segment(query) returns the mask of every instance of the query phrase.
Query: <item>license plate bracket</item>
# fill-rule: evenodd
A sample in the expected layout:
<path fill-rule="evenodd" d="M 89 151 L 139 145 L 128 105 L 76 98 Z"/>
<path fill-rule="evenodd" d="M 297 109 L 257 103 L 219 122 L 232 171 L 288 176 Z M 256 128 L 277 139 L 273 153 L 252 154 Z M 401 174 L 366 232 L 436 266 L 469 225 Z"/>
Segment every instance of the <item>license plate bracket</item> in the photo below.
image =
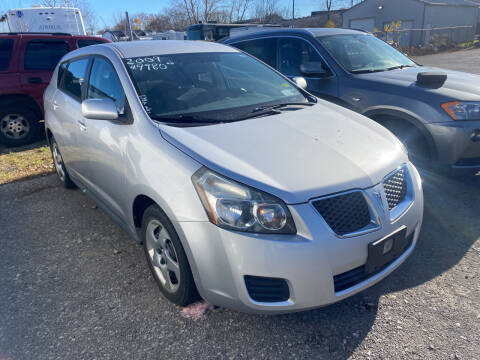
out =
<path fill-rule="evenodd" d="M 373 242 L 368 245 L 368 258 L 365 267 L 365 272 L 368 274 L 374 273 L 379 271 L 386 265 L 401 255 L 405 247 L 407 229 L 405 227 L 395 233 L 384 238 Z"/>

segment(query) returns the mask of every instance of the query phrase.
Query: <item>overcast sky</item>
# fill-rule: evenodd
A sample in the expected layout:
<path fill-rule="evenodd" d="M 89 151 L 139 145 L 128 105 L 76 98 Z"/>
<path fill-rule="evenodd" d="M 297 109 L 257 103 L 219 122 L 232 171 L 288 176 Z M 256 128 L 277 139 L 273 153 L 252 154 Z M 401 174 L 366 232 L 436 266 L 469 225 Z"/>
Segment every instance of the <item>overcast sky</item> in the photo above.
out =
<path fill-rule="evenodd" d="M 150 13 L 157 13 L 161 11 L 170 4 L 170 0 L 142 0 L 138 1 L 126 0 L 91 0 L 89 1 L 99 20 L 97 26 L 100 28 L 104 26 L 104 22 L 108 25 L 112 25 L 114 14 L 118 14 L 128 10 L 131 13 L 143 12 Z M 304 16 L 309 15 L 311 11 L 318 10 L 322 7 L 323 0 L 295 0 L 296 16 Z M 39 4 L 40 0 L 0 0 L 0 12 L 4 12 L 9 9 L 15 8 L 28 7 L 32 5 Z M 282 8 L 292 8 L 292 0 L 277 0 Z"/>

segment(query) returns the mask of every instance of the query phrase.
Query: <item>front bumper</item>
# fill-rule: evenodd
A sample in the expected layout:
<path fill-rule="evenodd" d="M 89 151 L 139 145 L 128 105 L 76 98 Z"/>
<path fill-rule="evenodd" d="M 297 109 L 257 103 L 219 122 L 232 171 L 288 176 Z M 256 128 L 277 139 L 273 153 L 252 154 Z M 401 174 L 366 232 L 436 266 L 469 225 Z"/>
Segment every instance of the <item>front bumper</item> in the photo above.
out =
<path fill-rule="evenodd" d="M 438 158 L 439 162 L 448 165 L 454 169 L 480 169 L 480 121 L 451 121 L 444 123 L 432 123 L 426 125 L 433 138 L 437 148 Z"/>
<path fill-rule="evenodd" d="M 340 238 L 334 234 L 310 203 L 289 205 L 297 227 L 297 234 L 291 235 L 250 234 L 224 230 L 208 222 L 183 222 L 175 224 L 186 248 L 198 290 L 205 299 L 213 304 L 245 312 L 262 313 L 281 313 L 305 310 L 323 306 L 339 301 L 373 285 L 395 270 L 413 251 L 419 236 L 423 214 L 423 197 L 420 178 L 417 171 L 409 165 L 413 188 L 413 202 L 403 214 L 392 222 L 388 210 L 378 213 L 381 225 L 377 230 L 358 236 Z M 368 252 L 368 244 L 395 232 L 403 227 L 407 227 L 407 236 L 411 236 L 412 242 L 404 252 L 384 269 L 346 289 L 335 292 L 334 277 L 366 264 Z M 290 294 L 289 300 L 278 302 L 257 302 L 249 296 L 244 277 L 248 275 L 260 277 L 282 278 L 286 280 Z M 364 191 L 372 202 L 378 201 L 376 195 L 381 184 Z"/>

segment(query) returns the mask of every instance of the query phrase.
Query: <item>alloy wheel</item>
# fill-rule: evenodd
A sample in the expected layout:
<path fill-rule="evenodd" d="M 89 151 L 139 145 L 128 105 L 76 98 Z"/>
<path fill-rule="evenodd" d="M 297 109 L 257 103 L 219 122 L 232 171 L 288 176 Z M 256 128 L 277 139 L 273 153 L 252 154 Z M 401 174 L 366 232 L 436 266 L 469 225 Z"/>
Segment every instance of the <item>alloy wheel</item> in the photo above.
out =
<path fill-rule="evenodd" d="M 146 231 L 146 246 L 149 257 L 156 275 L 167 292 L 172 293 L 176 292 L 179 287 L 181 279 L 180 268 L 176 251 L 170 235 L 164 225 L 158 220 L 154 219 L 149 222 Z"/>
<path fill-rule="evenodd" d="M 65 181 L 66 175 L 65 169 L 64 166 L 63 159 L 60 153 L 56 142 L 53 142 L 52 147 L 52 152 L 55 168 L 58 175 L 61 181 Z"/>

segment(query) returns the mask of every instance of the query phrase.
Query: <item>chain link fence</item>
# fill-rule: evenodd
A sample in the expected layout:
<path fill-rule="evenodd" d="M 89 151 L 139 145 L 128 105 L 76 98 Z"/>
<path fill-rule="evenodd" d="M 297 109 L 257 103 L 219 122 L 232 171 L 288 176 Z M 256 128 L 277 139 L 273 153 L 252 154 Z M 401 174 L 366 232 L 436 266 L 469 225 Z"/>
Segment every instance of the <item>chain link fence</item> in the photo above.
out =
<path fill-rule="evenodd" d="M 398 48 L 406 51 L 415 49 L 424 48 L 430 49 L 434 51 L 456 47 L 461 44 L 469 44 L 473 45 L 475 38 L 475 26 L 471 25 L 459 26 L 438 27 L 432 28 L 428 27 L 422 29 L 418 28 L 403 28 L 386 31 L 375 31 L 374 34 L 381 39 Z"/>

